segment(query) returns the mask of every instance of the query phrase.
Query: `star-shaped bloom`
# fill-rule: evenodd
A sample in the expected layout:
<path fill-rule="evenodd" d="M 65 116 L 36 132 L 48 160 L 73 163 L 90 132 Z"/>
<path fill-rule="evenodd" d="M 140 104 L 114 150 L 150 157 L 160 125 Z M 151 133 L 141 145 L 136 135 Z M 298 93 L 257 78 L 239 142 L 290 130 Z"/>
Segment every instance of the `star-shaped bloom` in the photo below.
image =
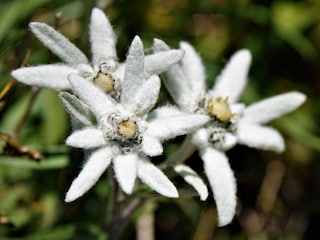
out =
<path fill-rule="evenodd" d="M 119 95 L 121 82 L 124 76 L 124 64 L 118 62 L 116 51 L 116 36 L 108 19 L 100 9 L 94 8 L 91 15 L 90 30 L 89 34 L 90 38 L 92 57 L 91 63 L 87 58 L 76 46 L 60 33 L 51 27 L 44 23 L 34 22 L 30 23 L 30 29 L 41 42 L 56 55 L 66 63 L 51 64 L 20 68 L 12 72 L 12 76 L 19 81 L 29 85 L 51 88 L 57 90 L 65 90 L 71 87 L 67 77 L 71 73 L 76 73 L 83 77 L 92 81 L 106 92 L 116 97 Z M 155 74 L 159 74 L 164 71 L 171 65 L 179 61 L 183 55 L 183 51 L 178 50 L 164 52 L 159 54 L 153 54 L 146 56 L 144 72 L 146 78 Z"/>
<path fill-rule="evenodd" d="M 197 130 L 191 137 L 191 142 L 198 148 L 200 156 L 203 160 L 205 172 L 215 198 L 220 226 L 228 224 L 232 219 L 235 213 L 236 205 L 236 187 L 234 175 L 227 158 L 224 152 L 232 147 L 237 143 L 246 145 L 250 147 L 278 152 L 284 151 L 284 140 L 278 131 L 272 128 L 262 125 L 274 119 L 292 111 L 298 107 L 304 102 L 306 98 L 304 94 L 297 92 L 291 92 L 276 96 L 259 102 L 247 107 L 243 104 L 237 102 L 247 82 L 247 76 L 251 60 L 251 53 L 247 50 L 240 50 L 233 55 L 222 72 L 217 78 L 213 87 L 207 91 L 206 86 L 206 79 L 204 67 L 201 59 L 191 45 L 185 42 L 180 42 L 180 49 L 184 50 L 185 54 L 180 63 L 173 66 L 165 73 L 164 83 L 172 97 L 179 107 L 185 111 L 191 113 L 200 113 L 210 116 L 211 120 L 207 125 Z M 166 50 L 170 48 L 160 40 L 154 40 L 154 47 L 155 51 Z"/>
<path fill-rule="evenodd" d="M 144 75 L 144 59 L 142 42 L 136 36 L 130 48 L 124 75 L 119 102 L 114 100 L 111 96 L 106 94 L 99 88 L 90 82 L 76 74 L 70 74 L 69 79 L 73 91 L 93 113 L 97 121 L 97 125 L 85 127 L 72 133 L 66 140 L 66 144 L 74 147 L 93 150 L 78 177 L 74 180 L 65 198 L 67 202 L 77 199 L 92 187 L 107 168 L 112 163 L 116 178 L 122 190 L 128 194 L 132 193 L 135 181 L 137 177 L 155 191 L 167 197 L 178 197 L 178 193 L 175 187 L 162 171 L 152 164 L 149 157 L 157 156 L 163 153 L 162 142 L 180 135 L 186 134 L 200 127 L 209 121 L 209 117 L 202 114 L 194 114 L 186 113 L 171 106 L 160 107 L 150 112 L 156 103 L 160 88 L 160 80 L 158 76 L 154 75 L 146 79 Z"/>

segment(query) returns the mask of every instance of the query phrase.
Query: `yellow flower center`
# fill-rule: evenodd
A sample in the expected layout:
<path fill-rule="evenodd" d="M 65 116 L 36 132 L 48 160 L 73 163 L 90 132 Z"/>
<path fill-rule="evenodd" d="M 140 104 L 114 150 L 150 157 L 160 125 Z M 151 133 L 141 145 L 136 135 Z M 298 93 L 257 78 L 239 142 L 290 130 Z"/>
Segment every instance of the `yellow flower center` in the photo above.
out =
<path fill-rule="evenodd" d="M 95 85 L 102 89 L 104 92 L 109 93 L 113 90 L 114 90 L 115 82 L 115 81 L 110 74 L 106 73 L 99 72 L 97 76 L 95 77 L 93 81 Z"/>
<path fill-rule="evenodd" d="M 218 120 L 223 122 L 228 120 L 232 118 L 232 117 L 236 114 L 231 112 L 228 102 L 228 98 L 227 96 L 224 100 L 220 97 L 217 98 L 209 100 L 207 106 L 207 110 L 210 115 Z"/>
<path fill-rule="evenodd" d="M 138 125 L 133 120 L 129 119 L 124 121 L 123 121 L 118 124 L 118 134 L 125 138 L 125 139 L 130 140 L 135 138 L 137 134 L 138 129 Z"/>

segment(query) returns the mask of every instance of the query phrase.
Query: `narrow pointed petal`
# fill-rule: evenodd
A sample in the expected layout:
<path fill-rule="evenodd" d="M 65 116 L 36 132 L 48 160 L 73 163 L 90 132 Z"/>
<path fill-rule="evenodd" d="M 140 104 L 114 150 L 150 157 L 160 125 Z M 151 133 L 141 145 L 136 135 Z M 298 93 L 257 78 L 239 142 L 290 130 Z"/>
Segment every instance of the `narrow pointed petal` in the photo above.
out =
<path fill-rule="evenodd" d="M 76 120 L 84 126 L 90 126 L 94 125 L 95 121 L 95 118 L 87 106 L 82 102 L 74 95 L 69 93 L 70 92 L 59 92 L 58 96 L 60 100 L 63 104 L 66 110 L 72 118 Z"/>
<path fill-rule="evenodd" d="M 129 105 L 125 108 L 129 111 L 132 112 L 139 116 L 142 116 L 149 112 L 154 106 L 156 104 L 158 97 L 160 89 L 161 84 L 160 83 L 160 79 L 157 75 L 153 75 L 148 79 L 146 81 L 141 87 L 133 98 L 131 102 L 127 103 Z"/>
<path fill-rule="evenodd" d="M 103 134 L 99 129 L 91 127 L 89 127 L 73 132 L 66 140 L 66 144 L 73 147 L 87 149 L 94 148 L 102 146 L 106 143 L 104 139 Z"/>
<path fill-rule="evenodd" d="M 246 145 L 250 147 L 264 150 L 268 150 L 273 151 L 279 153 L 283 152 L 285 148 L 284 140 L 283 138 L 278 131 L 270 127 L 261 126 L 252 124 L 253 123 L 243 123 L 239 124 L 237 129 L 238 143 L 241 144 Z"/>
<path fill-rule="evenodd" d="M 164 74 L 163 82 L 171 96 L 175 102 L 177 104 L 183 109 L 187 111 L 192 112 L 197 104 L 198 99 L 196 99 L 193 90 L 186 79 L 188 78 L 181 65 L 182 64 L 175 64 L 167 70 Z M 166 51 L 170 49 L 168 45 L 159 39 L 154 39 L 153 44 L 153 48 L 155 52 Z"/>
<path fill-rule="evenodd" d="M 56 55 L 60 58 L 67 63 L 75 65 L 78 64 L 84 64 L 88 63 L 87 57 L 72 43 L 65 37 L 53 28 L 44 23 L 32 22 L 30 25 L 30 29 L 41 42 Z"/>
<path fill-rule="evenodd" d="M 122 83 L 121 94 L 121 104 L 125 104 L 130 102 L 142 85 L 144 81 L 144 56 L 143 43 L 137 35 L 132 42 L 129 51 L 126 61 L 125 72 L 124 78 Z"/>
<path fill-rule="evenodd" d="M 148 160 L 146 159 L 139 159 L 138 164 L 138 176 L 141 180 L 142 182 L 146 184 L 152 189 L 162 195 L 171 198 L 177 198 L 178 196 L 178 192 L 176 188 L 170 180 L 165 176 L 161 170 L 160 170 Z"/>
<path fill-rule="evenodd" d="M 133 190 L 135 181 L 137 174 L 137 168 L 138 156 L 135 154 L 129 154 L 125 155 L 118 155 L 118 156 L 114 158 L 113 162 L 114 172 L 115 170 L 115 175 L 120 186 L 123 191 L 128 194 L 131 194 Z"/>
<path fill-rule="evenodd" d="M 142 143 L 142 151 L 148 156 L 152 157 L 161 155 L 163 152 L 163 147 L 160 141 L 156 138 L 152 136 L 146 135 L 147 134 L 143 135 L 143 139 L 141 145 Z"/>
<path fill-rule="evenodd" d="M 75 74 L 72 74 L 68 77 L 72 87 L 72 90 L 78 95 L 94 114 L 95 115 L 99 117 L 104 117 L 109 114 L 113 112 L 114 112 L 115 109 L 117 104 L 114 101 L 110 96 L 105 94 L 102 90 L 97 87 L 91 82 Z"/>
<path fill-rule="evenodd" d="M 181 65 L 183 69 L 187 76 L 187 81 L 188 81 L 191 88 L 195 94 L 199 96 L 204 94 L 206 90 L 206 78 L 205 69 L 201 59 L 197 52 L 195 50 L 189 43 L 185 42 L 181 42 L 180 44 L 180 48 L 184 50 L 185 54 L 181 62 Z"/>
<path fill-rule="evenodd" d="M 164 119 L 168 117 L 179 116 L 183 116 L 185 113 L 180 110 L 176 107 L 171 105 L 167 105 L 159 107 L 158 107 L 149 113 L 148 118 L 148 120 L 159 119 Z"/>
<path fill-rule="evenodd" d="M 240 50 L 233 55 L 220 75 L 218 76 L 211 94 L 215 97 L 228 97 L 230 103 L 234 103 L 237 102 L 247 82 L 247 77 L 249 69 L 251 62 L 251 53 L 247 50 Z"/>
<path fill-rule="evenodd" d="M 244 110 L 242 120 L 245 121 L 255 123 L 263 124 L 273 120 L 294 110 L 300 106 L 306 99 L 306 97 L 303 93 L 297 92 L 290 92 L 283 94 L 279 95 L 263 100 L 251 105 Z"/>
<path fill-rule="evenodd" d="M 224 226 L 230 223 L 235 215 L 236 205 L 236 184 L 233 172 L 230 167 L 229 162 L 227 158 L 224 153 L 218 151 L 213 148 L 208 148 L 201 152 L 201 157 L 204 163 L 204 169 L 213 192 L 213 195 L 216 203 L 218 215 L 218 226 Z"/>
<path fill-rule="evenodd" d="M 151 135 L 160 139 L 161 140 L 165 140 L 169 139 L 192 132 L 207 123 L 211 119 L 207 115 L 199 114 L 185 114 L 181 116 L 170 116 L 166 118 L 160 119 L 155 119 L 149 122 L 147 132 Z"/>
<path fill-rule="evenodd" d="M 103 12 L 103 11 L 95 7 L 92 11 L 90 27 L 90 37 L 92 52 L 92 61 L 94 66 L 99 66 L 103 62 L 104 62 L 108 59 L 117 59 L 116 50 L 116 37 L 111 25 L 108 19 Z"/>
<path fill-rule="evenodd" d="M 80 197 L 90 189 L 94 185 L 110 164 L 112 156 L 112 152 L 110 148 L 103 148 L 93 152 L 81 171 L 77 178 L 73 181 L 70 188 L 67 193 L 65 198 L 65 202 L 70 202 L 75 200 Z"/>
<path fill-rule="evenodd" d="M 188 183 L 197 191 L 199 195 L 201 200 L 204 201 L 207 199 L 208 195 L 208 191 L 207 187 L 203 181 L 198 174 L 189 167 L 185 165 L 181 164 L 174 166 L 174 171 L 184 178 L 184 180 Z"/>
<path fill-rule="evenodd" d="M 69 67 L 65 65 L 57 65 L 54 64 L 50 65 L 41 65 L 33 67 L 26 67 L 15 70 L 11 73 L 14 78 L 18 81 L 29 85 L 48 88 L 53 89 L 58 91 L 63 90 L 70 89 L 70 84 L 67 77 L 70 73 L 76 73 L 76 69 Z"/>
<path fill-rule="evenodd" d="M 145 60 L 144 73 L 146 78 L 147 78 L 153 75 L 157 75 L 162 73 L 169 69 L 168 68 L 174 64 L 179 62 L 182 58 L 184 54 L 185 53 L 181 50 L 168 50 L 170 51 L 165 51 L 145 56 Z"/>

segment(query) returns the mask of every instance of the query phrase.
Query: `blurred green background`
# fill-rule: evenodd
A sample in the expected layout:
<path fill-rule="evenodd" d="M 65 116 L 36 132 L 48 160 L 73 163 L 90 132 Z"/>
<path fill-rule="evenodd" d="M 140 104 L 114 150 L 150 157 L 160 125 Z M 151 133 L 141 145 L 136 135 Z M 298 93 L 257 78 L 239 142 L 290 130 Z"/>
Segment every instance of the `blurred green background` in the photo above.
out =
<path fill-rule="evenodd" d="M 125 59 L 127 49 L 134 35 L 140 35 L 147 49 L 151 45 L 153 38 L 163 39 L 173 47 L 178 47 L 179 41 L 187 41 L 193 44 L 202 57 L 206 66 L 209 87 L 234 50 L 247 48 L 252 52 L 253 58 L 248 84 L 242 97 L 243 101 L 248 104 L 270 96 L 293 90 L 304 92 L 308 97 L 307 102 L 295 112 L 274 121 L 271 125 L 279 129 L 286 139 L 287 151 L 280 155 L 238 146 L 227 153 L 237 179 L 239 201 L 237 215 L 231 225 L 216 229 L 214 201 L 200 202 L 197 197 L 174 200 L 161 199 L 154 204 L 156 239 L 289 239 L 320 239 L 320 140 L 319 136 L 320 50 L 320 0 L 189 0 L 115 0 L 77 1 L 55 0 L 0 0 L 0 91 L 10 80 L 10 71 L 20 66 L 29 48 L 31 54 L 27 66 L 60 61 L 47 50 L 28 30 L 28 22 L 37 21 L 55 25 L 55 15 L 60 12 L 59 30 L 89 56 L 88 25 L 92 7 L 97 6 L 103 9 L 109 18 L 118 36 L 118 55 L 121 60 Z M 42 240 L 87 239 L 108 239 L 105 233 L 105 217 L 107 210 L 107 201 L 110 188 L 107 176 L 101 178 L 94 188 L 74 203 L 63 203 L 64 195 L 72 180 L 78 173 L 83 161 L 82 153 L 64 146 L 64 140 L 70 132 L 69 120 L 55 93 L 45 89 L 34 95 L 31 87 L 16 82 L 0 103 L 0 130 L 2 135 L 18 133 L 19 144 L 40 151 L 45 157 L 40 163 L 24 158 L 10 157 L 5 154 L 5 140 L 0 140 L 0 233 L 0 239 Z M 129 223 L 120 239 L 134 239 L 137 213 Z M 35 96 L 30 113 L 20 130 L 16 128 L 30 101 Z M 196 155 L 192 160 L 199 160 Z"/>

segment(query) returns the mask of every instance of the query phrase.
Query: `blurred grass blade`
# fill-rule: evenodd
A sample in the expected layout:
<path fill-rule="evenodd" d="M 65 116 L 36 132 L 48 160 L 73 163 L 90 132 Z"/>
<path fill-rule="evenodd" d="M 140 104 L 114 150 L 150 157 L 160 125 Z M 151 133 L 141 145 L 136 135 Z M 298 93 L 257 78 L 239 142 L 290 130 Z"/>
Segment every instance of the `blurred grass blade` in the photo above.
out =
<path fill-rule="evenodd" d="M 20 0 L 16 0 L 2 5 L 0 11 L 0 43 L 7 34 L 13 27 L 16 24 L 20 21 L 27 17 L 38 7 L 45 3 L 49 2 L 49 0 L 30 0 L 24 1 Z"/>
<path fill-rule="evenodd" d="M 63 168 L 67 166 L 69 162 L 69 157 L 66 155 L 58 155 L 56 156 L 49 157 L 42 159 L 39 163 L 27 160 L 27 159 L 18 158 L 5 156 L 0 156 L 0 166 L 4 165 L 12 167 L 17 167 L 31 169 L 37 170 L 58 169 Z"/>

